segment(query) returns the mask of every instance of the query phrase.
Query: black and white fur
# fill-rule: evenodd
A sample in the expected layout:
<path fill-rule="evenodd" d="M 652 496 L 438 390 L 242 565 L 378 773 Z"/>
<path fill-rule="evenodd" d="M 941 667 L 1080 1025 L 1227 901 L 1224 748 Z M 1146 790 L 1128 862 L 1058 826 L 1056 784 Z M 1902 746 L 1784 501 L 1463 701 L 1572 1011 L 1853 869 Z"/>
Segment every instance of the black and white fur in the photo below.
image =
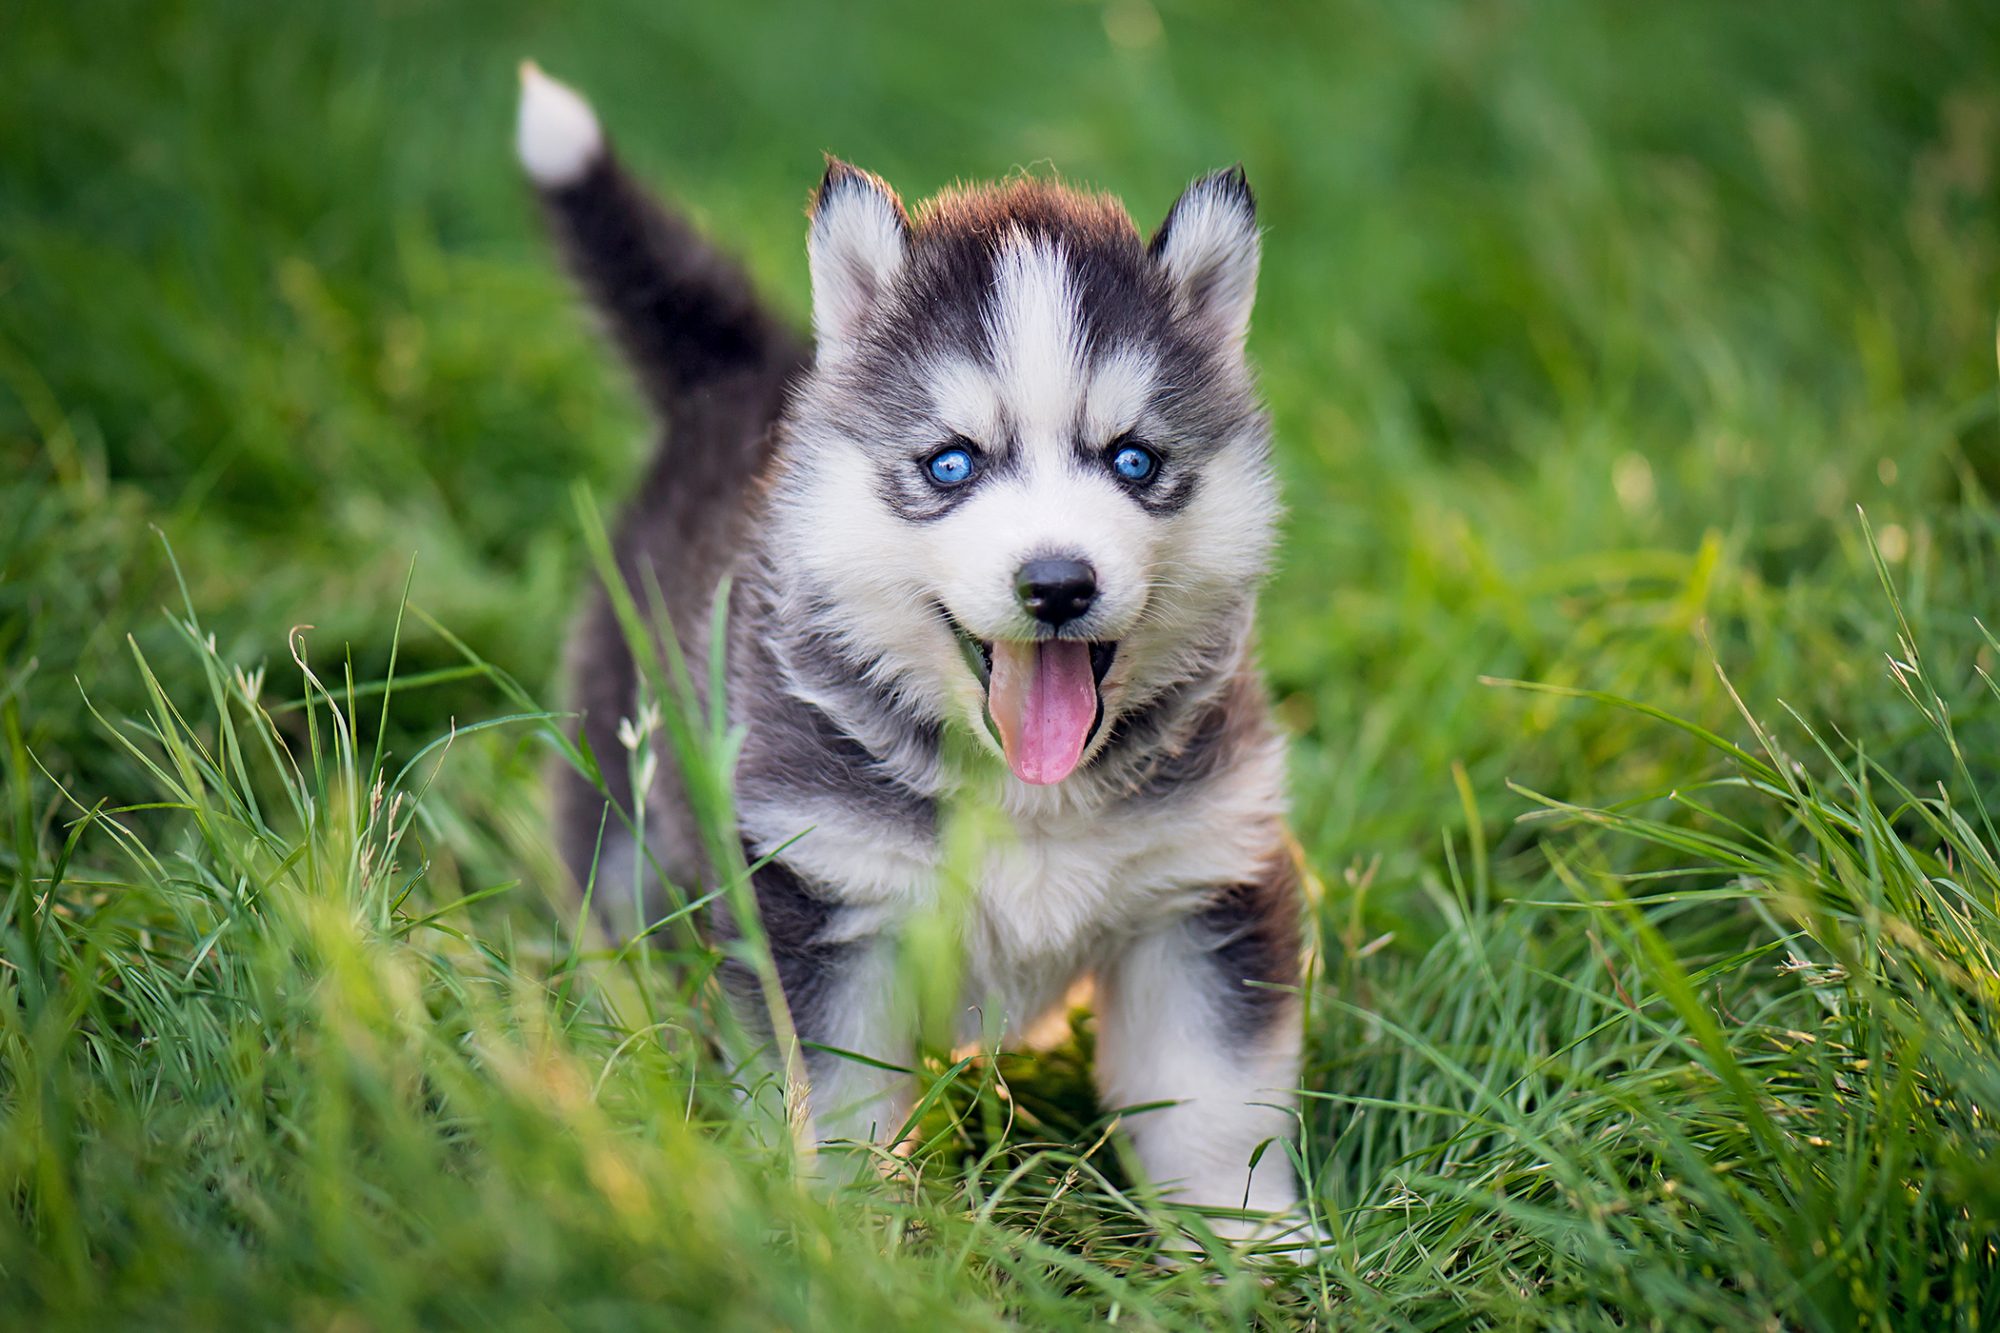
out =
<path fill-rule="evenodd" d="M 1193 183 L 1148 244 L 1116 202 L 1036 180 L 950 191 L 909 212 L 881 180 L 833 161 L 811 204 L 812 348 L 763 309 L 738 269 L 631 182 L 580 96 L 525 67 L 517 147 L 565 252 L 665 421 L 667 439 L 622 532 L 618 556 L 637 587 L 656 580 L 685 652 L 702 661 L 718 580 L 730 575 L 727 708 L 747 737 L 734 780 L 743 841 L 750 857 L 785 848 L 755 879 L 756 901 L 801 1038 L 903 1064 L 914 1039 L 895 974 L 898 931 L 938 893 L 940 810 L 952 799 L 986 800 L 1003 812 L 1011 834 L 987 853 L 964 933 L 968 1036 L 997 1015 L 1016 1034 L 1092 977 L 1098 1026 L 1098 1081 L 1106 1107 L 1173 1102 L 1127 1119 L 1141 1163 L 1170 1199 L 1276 1215 L 1297 1201 L 1286 1153 L 1299 1060 L 1299 890 L 1282 830 L 1282 752 L 1250 654 L 1254 596 L 1268 563 L 1277 508 L 1267 425 L 1243 352 L 1260 252 L 1252 196 L 1239 170 Z M 1048 631 L 1024 612 L 1014 582 L 1023 560 L 1053 554 L 1093 565 L 1099 590 L 1085 617 L 1060 631 L 1116 648 L 1099 682 L 1099 721 L 1072 775 L 1034 787 L 1009 773 L 985 724 L 986 690 L 963 641 L 1028 640 Z M 569 663 L 595 753 L 619 755 L 618 724 L 636 713 L 636 671 L 603 600 L 585 617 Z M 861 1063 L 811 1056 L 811 1110 L 821 1139 L 888 1136 L 907 1110 L 904 1081 Z M 643 797 L 650 849 L 670 875 L 697 882 L 706 862 L 667 765 Z M 558 822 L 579 875 L 593 863 L 603 816 L 601 796 L 574 777 L 559 792 Z M 987 466 L 976 484 L 946 493 L 925 478 L 924 460 L 953 438 L 976 443 Z M 1155 483 L 1136 490 L 1106 468 L 1105 449 L 1121 438 L 1143 439 L 1164 460 Z M 630 874 L 633 854 L 611 822 L 599 878 Z"/>

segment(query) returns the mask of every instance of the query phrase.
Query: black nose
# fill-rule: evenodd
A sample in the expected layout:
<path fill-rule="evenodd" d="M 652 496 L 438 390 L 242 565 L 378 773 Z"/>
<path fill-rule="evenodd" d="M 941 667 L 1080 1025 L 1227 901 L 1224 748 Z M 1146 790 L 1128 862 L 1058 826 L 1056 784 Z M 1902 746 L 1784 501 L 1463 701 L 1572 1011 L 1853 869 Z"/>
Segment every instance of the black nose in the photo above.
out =
<path fill-rule="evenodd" d="M 1026 561 L 1017 572 L 1015 583 L 1016 594 L 1023 608 L 1037 619 L 1051 626 L 1059 626 L 1084 615 L 1094 602 L 1097 588 L 1094 570 L 1088 563 L 1073 559 L 1038 558 Z"/>

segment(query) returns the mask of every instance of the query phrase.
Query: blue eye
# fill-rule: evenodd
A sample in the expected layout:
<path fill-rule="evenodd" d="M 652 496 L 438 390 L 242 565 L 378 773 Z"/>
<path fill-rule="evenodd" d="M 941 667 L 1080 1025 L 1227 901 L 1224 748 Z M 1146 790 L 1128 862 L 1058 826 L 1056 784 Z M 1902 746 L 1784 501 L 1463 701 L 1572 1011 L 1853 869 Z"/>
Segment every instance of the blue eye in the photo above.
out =
<path fill-rule="evenodd" d="M 974 460 L 969 450 L 959 447 L 949 447 L 931 456 L 925 465 L 929 476 L 938 485 L 948 487 L 957 486 L 970 478 L 975 470 Z"/>
<path fill-rule="evenodd" d="M 1116 474 L 1125 480 L 1137 483 L 1149 480 L 1157 470 L 1159 463 L 1158 456 L 1148 448 L 1134 444 L 1126 444 L 1113 455 L 1111 465 Z"/>

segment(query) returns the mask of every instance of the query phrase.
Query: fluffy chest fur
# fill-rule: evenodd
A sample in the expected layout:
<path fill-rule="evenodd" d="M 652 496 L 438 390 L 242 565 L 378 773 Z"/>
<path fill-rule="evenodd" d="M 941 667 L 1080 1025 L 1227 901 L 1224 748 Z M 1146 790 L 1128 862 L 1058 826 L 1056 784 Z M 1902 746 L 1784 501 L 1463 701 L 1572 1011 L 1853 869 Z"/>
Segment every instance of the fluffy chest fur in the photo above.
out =
<path fill-rule="evenodd" d="M 1138 935 L 1190 916 L 1210 902 L 1216 886 L 1252 878 L 1269 855 L 1272 830 L 1282 805 L 1275 743 L 1185 799 L 1121 804 L 1104 811 L 1067 810 L 1018 816 L 988 850 L 968 916 L 968 1003 L 1000 1002 L 1012 1032 L 1033 1021 L 1061 998 L 1073 982 Z"/>
<path fill-rule="evenodd" d="M 990 763 L 935 804 L 930 828 L 915 811 L 886 812 L 822 799 L 800 805 L 793 784 L 776 783 L 746 792 L 745 827 L 769 832 L 750 840 L 760 854 L 782 844 L 784 859 L 833 904 L 817 938 L 828 946 L 898 936 L 923 914 L 941 913 L 954 925 L 964 968 L 963 1001 L 1016 1033 L 1061 999 L 1070 985 L 1135 936 L 1191 916 L 1211 901 L 1217 888 L 1253 879 L 1267 862 L 1282 809 L 1282 750 L 1247 694 L 1217 701 L 1218 725 L 1197 731 L 1182 745 L 1182 759 L 1207 759 L 1198 776 L 1164 795 L 1144 787 L 1120 794 L 1091 793 L 1083 798 L 1017 783 Z"/>

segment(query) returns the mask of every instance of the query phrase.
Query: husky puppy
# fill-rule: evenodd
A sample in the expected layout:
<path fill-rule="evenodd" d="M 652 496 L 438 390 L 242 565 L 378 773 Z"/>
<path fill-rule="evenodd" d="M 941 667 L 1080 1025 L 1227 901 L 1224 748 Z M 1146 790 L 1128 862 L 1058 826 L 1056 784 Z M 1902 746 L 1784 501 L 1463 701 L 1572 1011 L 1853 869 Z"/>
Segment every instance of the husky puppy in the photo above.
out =
<path fill-rule="evenodd" d="M 1239 169 L 1196 180 L 1146 242 L 1116 201 L 1033 179 L 947 191 L 910 211 L 878 177 L 831 160 L 810 205 L 811 347 L 762 306 L 737 268 L 625 174 L 581 97 L 525 66 L 517 149 L 564 251 L 664 420 L 666 439 L 623 530 L 618 555 L 635 588 L 656 583 L 684 652 L 703 661 L 719 581 L 727 574 L 727 710 L 746 736 L 733 781 L 744 850 L 751 859 L 778 852 L 754 877 L 754 896 L 800 1038 L 898 1065 L 910 1059 L 915 1019 L 897 984 L 898 937 L 941 891 L 940 811 L 968 800 L 999 810 L 1008 834 L 985 851 L 962 926 L 967 1011 L 1016 1034 L 1087 976 L 1094 981 L 1100 1093 L 1106 1108 L 1151 1105 L 1126 1121 L 1141 1163 L 1165 1198 L 1274 1215 L 1297 1201 L 1286 1152 L 1299 1059 L 1299 889 L 1282 827 L 1282 750 L 1252 658 L 1252 616 L 1277 513 L 1268 428 L 1244 354 L 1260 252 L 1252 195 Z M 602 597 L 584 619 L 569 661 L 587 735 L 599 757 L 619 754 L 618 722 L 636 715 L 638 674 Z M 904 1079 L 818 1051 L 808 1056 L 811 1112 L 822 1140 L 893 1136 L 908 1106 Z M 682 883 L 703 878 L 708 861 L 667 764 L 646 792 L 612 774 L 614 799 L 644 802 L 649 852 Z M 614 884 L 634 870 L 631 840 L 599 849 L 602 795 L 573 777 L 557 795 L 570 864 Z"/>

